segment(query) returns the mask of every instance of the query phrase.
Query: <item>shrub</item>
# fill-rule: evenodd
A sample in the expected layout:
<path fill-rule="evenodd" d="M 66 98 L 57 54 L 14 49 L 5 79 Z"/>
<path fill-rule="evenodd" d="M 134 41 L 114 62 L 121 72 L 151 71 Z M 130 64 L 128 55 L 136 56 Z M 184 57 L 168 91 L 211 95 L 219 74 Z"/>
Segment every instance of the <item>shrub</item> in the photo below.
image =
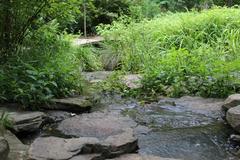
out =
<path fill-rule="evenodd" d="M 58 24 L 54 21 L 29 34 L 27 38 L 24 42 L 22 49 L 15 56 L 11 56 L 5 64 L 1 65 L 0 73 L 0 100 L 4 101 L 20 103 L 25 107 L 35 108 L 44 103 L 48 103 L 51 98 L 65 97 L 74 94 L 80 94 L 82 87 L 82 83 L 80 75 L 79 58 L 78 60 L 72 51 L 71 44 L 64 34 L 60 34 L 58 31 Z"/>
<path fill-rule="evenodd" d="M 127 20 L 123 20 L 104 27 L 99 27 L 99 33 L 107 39 L 106 45 L 114 46 L 121 58 L 122 71 L 129 71 L 135 73 L 142 73 L 146 76 L 143 81 L 143 93 L 160 93 L 164 95 L 176 96 L 180 96 L 188 94 L 212 97 L 224 97 L 240 90 L 239 73 L 240 51 L 240 10 L 232 8 L 216 8 L 209 10 L 204 10 L 200 12 L 193 11 L 186 13 L 168 13 L 152 20 L 144 20 L 140 23 Z"/>
<path fill-rule="evenodd" d="M 73 50 L 74 54 L 78 60 L 79 62 L 79 67 L 80 67 L 82 71 L 93 71 L 100 70 L 102 69 L 102 65 L 101 61 L 99 57 L 100 56 L 97 49 L 93 47 L 89 46 L 76 46 L 72 48 L 74 49 Z"/>

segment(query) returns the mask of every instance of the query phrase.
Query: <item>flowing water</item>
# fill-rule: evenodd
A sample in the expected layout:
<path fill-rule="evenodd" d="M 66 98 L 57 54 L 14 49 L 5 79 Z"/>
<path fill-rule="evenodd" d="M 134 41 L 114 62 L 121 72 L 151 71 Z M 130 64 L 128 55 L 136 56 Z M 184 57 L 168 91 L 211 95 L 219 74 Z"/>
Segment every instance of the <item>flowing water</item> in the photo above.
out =
<path fill-rule="evenodd" d="M 223 100 L 211 99 L 205 99 L 197 97 L 185 97 L 178 99 L 160 98 L 159 102 L 152 103 L 147 105 L 141 105 L 136 101 L 123 98 L 117 95 L 102 95 L 101 100 L 102 106 L 100 110 L 106 109 L 110 112 L 122 112 L 123 115 L 129 116 L 139 124 L 140 128 L 144 128 L 136 132 L 139 140 L 139 154 L 147 154 L 170 158 L 174 158 L 188 160 L 237 160 L 233 153 L 238 149 L 238 146 L 229 140 L 230 135 L 235 132 L 222 120 L 220 107 Z M 58 124 L 54 124 L 53 126 L 47 127 L 39 134 L 32 139 L 29 137 L 21 138 L 28 144 L 32 142 L 32 140 L 38 136 L 54 136 L 65 137 L 55 130 L 54 129 Z"/>
<path fill-rule="evenodd" d="M 235 132 L 225 124 L 221 117 L 221 112 L 219 107 L 221 103 L 221 100 L 186 97 L 179 99 L 164 99 L 158 102 L 143 106 L 138 106 L 130 109 L 126 109 L 122 112 L 128 115 L 141 125 L 151 128 L 151 131 L 146 134 L 138 134 L 139 140 L 139 153 L 144 154 L 157 155 L 162 157 L 183 159 L 186 160 L 236 160 L 237 158 L 232 154 L 238 146 L 228 140 L 229 136 Z"/>

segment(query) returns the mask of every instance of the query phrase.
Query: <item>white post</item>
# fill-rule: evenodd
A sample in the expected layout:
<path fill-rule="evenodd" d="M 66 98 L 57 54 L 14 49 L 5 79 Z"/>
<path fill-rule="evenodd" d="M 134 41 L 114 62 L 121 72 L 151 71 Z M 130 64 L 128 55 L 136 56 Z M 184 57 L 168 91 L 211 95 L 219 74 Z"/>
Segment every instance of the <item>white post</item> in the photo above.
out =
<path fill-rule="evenodd" d="M 86 16 L 86 0 L 84 0 L 83 4 L 84 6 L 83 5 L 84 9 L 84 37 L 87 37 L 87 23 L 86 20 L 87 22 L 86 18 L 87 14 Z"/>

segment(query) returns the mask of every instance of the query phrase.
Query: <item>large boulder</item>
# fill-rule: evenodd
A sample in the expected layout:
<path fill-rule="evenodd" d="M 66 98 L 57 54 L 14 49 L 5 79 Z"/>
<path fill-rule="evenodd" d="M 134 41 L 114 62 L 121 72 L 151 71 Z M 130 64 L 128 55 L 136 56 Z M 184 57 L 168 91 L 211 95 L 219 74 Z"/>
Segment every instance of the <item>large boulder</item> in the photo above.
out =
<path fill-rule="evenodd" d="M 3 160 L 7 160 L 9 152 L 9 146 L 7 141 L 4 137 L 0 137 L 0 159 Z"/>
<path fill-rule="evenodd" d="M 240 105 L 232 108 L 231 108 L 227 111 L 226 118 L 227 122 L 237 131 L 240 132 Z"/>
<path fill-rule="evenodd" d="M 92 106 L 93 106 L 93 102 L 91 101 L 91 97 L 85 96 L 80 96 L 76 97 L 67 98 L 59 99 L 53 99 L 51 105 L 46 105 L 41 107 L 43 108 L 51 110 L 60 110 L 74 112 L 82 113 L 83 112 L 88 112 L 90 111 Z"/>
<path fill-rule="evenodd" d="M 4 134 L 4 138 L 8 141 L 10 149 L 10 154 L 9 152 L 8 160 L 26 160 L 27 153 L 29 146 L 25 145 L 13 134 L 9 131 L 8 131 Z"/>
<path fill-rule="evenodd" d="M 0 116 L 2 112 L 7 112 L 9 121 L 10 121 L 12 125 L 11 127 L 14 132 L 30 132 L 34 131 L 39 130 L 46 116 L 43 112 L 24 111 L 22 111 L 16 108 L 14 108 L 0 107 Z"/>
<path fill-rule="evenodd" d="M 225 100 L 223 105 L 222 106 L 222 110 L 225 112 L 229 109 L 233 107 L 235 107 L 239 105 L 240 105 L 240 94 L 234 94 L 232 95 L 231 95 Z"/>

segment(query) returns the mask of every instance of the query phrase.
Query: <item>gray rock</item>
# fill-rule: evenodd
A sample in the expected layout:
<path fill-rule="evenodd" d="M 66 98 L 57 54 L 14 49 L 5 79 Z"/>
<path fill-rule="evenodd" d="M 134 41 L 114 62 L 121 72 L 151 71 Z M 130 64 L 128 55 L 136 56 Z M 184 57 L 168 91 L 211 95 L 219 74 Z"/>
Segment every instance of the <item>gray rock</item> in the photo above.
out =
<path fill-rule="evenodd" d="M 208 112 L 211 111 L 215 112 L 219 112 L 221 111 L 221 107 L 223 103 L 223 100 L 221 99 L 211 98 L 195 97 L 187 96 L 183 96 L 183 97 L 176 99 L 174 99 L 175 106 L 176 105 L 184 106 L 187 109 L 191 110 L 200 111 L 200 110 L 204 111 L 204 110 Z"/>
<path fill-rule="evenodd" d="M 35 140 L 31 146 L 28 153 L 29 156 L 28 159 L 35 160 L 44 160 L 48 159 L 55 160 L 84 160 L 99 159 L 105 157 L 114 157 L 119 155 L 119 154 L 132 152 L 136 150 L 136 145 L 133 151 L 131 147 L 129 144 L 127 144 L 123 143 L 124 140 L 122 141 L 118 140 L 114 140 L 114 137 L 104 140 L 100 140 L 96 138 L 91 138 L 85 137 L 68 139 L 53 137 L 40 137 Z M 125 134 L 121 136 L 121 138 L 126 140 L 127 138 L 124 136 L 129 136 Z M 130 142 L 128 141 L 128 143 L 132 143 Z"/>
<path fill-rule="evenodd" d="M 226 112 L 227 110 L 233 107 L 235 107 L 239 105 L 240 105 L 240 94 L 234 94 L 232 95 L 231 95 L 225 100 L 223 105 L 222 106 L 222 110 Z"/>
<path fill-rule="evenodd" d="M 8 109 L 7 107 L 1 107 L 0 110 L 0 114 L 5 111 L 7 112 L 9 120 L 10 120 L 12 124 L 11 128 L 15 131 L 13 132 L 30 132 L 35 131 L 39 129 L 40 129 L 41 125 L 42 124 L 44 120 L 46 115 L 42 112 L 41 112 L 23 111 L 11 108 L 12 109 Z"/>
<path fill-rule="evenodd" d="M 233 128 L 234 129 L 239 132 L 240 132 L 240 104 L 239 106 L 231 108 L 227 111 L 226 118 L 227 121 Z"/>
<path fill-rule="evenodd" d="M 34 160 L 44 160 L 48 159 L 55 160 L 66 160 L 72 158 L 80 153 L 81 153 L 85 146 L 90 146 L 95 144 L 99 144 L 99 140 L 95 138 L 82 138 L 66 139 L 54 137 L 50 137 L 42 138 L 40 137 L 35 140 L 31 146 L 29 150 L 29 159 Z"/>
<path fill-rule="evenodd" d="M 129 74 L 131 75 L 126 75 L 122 77 L 122 80 L 123 84 L 127 86 L 128 88 L 133 89 L 137 89 L 142 87 L 141 81 L 142 77 L 141 75 L 137 74 Z"/>
<path fill-rule="evenodd" d="M 111 71 L 98 71 L 94 72 L 83 72 L 82 74 L 85 79 L 91 83 L 94 83 L 101 82 L 107 79 L 113 72 Z"/>
<path fill-rule="evenodd" d="M 146 155 L 130 154 L 126 154 L 128 155 L 124 155 L 120 157 L 113 159 L 114 160 L 176 160 L 178 159 L 167 158 L 157 157 L 159 156 Z"/>
<path fill-rule="evenodd" d="M 84 114 L 67 119 L 63 121 L 59 124 L 58 129 L 60 131 L 66 135 L 70 136 L 83 137 L 91 137 L 102 138 L 102 139 L 106 138 L 110 136 L 117 135 L 122 133 L 129 128 L 135 127 L 137 124 L 130 119 L 126 117 L 124 117 L 118 114 L 111 113 L 105 112 L 107 113 L 97 112 L 96 112 L 88 114 Z"/>
<path fill-rule="evenodd" d="M 53 111 L 46 111 L 47 118 L 47 122 L 51 123 L 55 123 L 60 122 L 68 118 L 70 118 L 76 115 L 77 114 L 67 112 L 65 111 L 57 111 L 51 110 Z"/>
<path fill-rule="evenodd" d="M 9 146 L 7 141 L 4 137 L 0 137 L 0 152 L 1 160 L 7 160 L 9 152 Z"/>
<path fill-rule="evenodd" d="M 22 142 L 13 134 L 9 131 L 8 131 L 4 134 L 4 138 L 8 141 L 10 149 L 10 151 L 9 155 L 8 160 L 26 160 L 27 156 L 27 153 L 29 146 L 22 144 Z"/>
<path fill-rule="evenodd" d="M 230 140 L 238 142 L 240 142 L 240 135 L 236 135 L 234 134 L 230 136 Z"/>
<path fill-rule="evenodd" d="M 58 129 L 60 131 L 64 134 L 69 136 L 80 137 L 78 138 L 66 139 L 62 138 L 52 137 L 41 137 L 36 139 L 31 146 L 29 152 L 29 159 L 34 160 L 43 160 L 47 159 L 56 160 L 62 160 L 69 159 L 78 160 L 83 160 L 91 154 L 97 154 L 99 155 L 90 156 L 90 159 L 101 159 L 101 157 L 107 158 L 111 158 L 127 153 L 133 153 L 138 149 L 137 144 L 137 139 L 134 134 L 134 128 L 137 124 L 130 119 L 119 114 L 106 112 L 107 113 L 98 112 L 93 113 L 80 115 L 67 119 L 63 121 L 59 124 Z"/>
<path fill-rule="evenodd" d="M 53 104 L 49 105 L 42 106 L 43 108 L 53 110 L 61 110 L 73 112 L 88 112 L 90 111 L 92 106 L 93 106 L 93 101 L 92 103 L 90 97 L 84 96 L 80 96 L 78 97 L 70 98 L 58 99 L 54 99 L 52 100 Z"/>

